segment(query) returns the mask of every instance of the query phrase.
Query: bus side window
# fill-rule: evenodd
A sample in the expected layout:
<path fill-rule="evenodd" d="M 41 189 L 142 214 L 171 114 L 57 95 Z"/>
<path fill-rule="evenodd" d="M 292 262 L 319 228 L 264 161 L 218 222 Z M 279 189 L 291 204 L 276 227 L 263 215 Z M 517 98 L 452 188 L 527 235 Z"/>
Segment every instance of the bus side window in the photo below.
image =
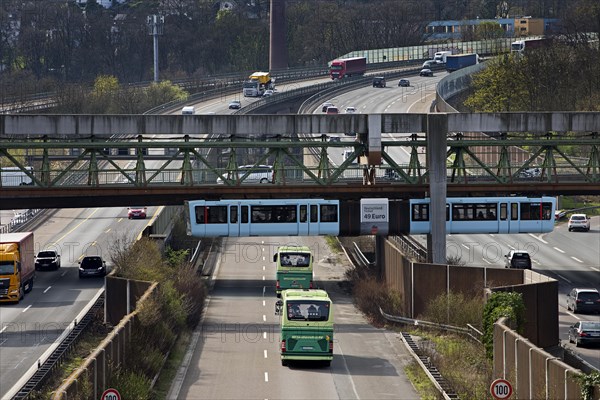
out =
<path fill-rule="evenodd" d="M 317 205 L 310 205 L 310 222 L 318 222 L 319 218 L 318 213 L 318 209 Z"/>

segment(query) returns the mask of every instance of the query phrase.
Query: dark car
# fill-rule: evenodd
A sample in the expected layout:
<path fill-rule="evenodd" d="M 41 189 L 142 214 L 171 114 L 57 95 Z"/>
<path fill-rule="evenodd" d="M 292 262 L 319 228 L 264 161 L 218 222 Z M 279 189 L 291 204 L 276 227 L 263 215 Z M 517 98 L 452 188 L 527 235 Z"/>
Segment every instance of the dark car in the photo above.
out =
<path fill-rule="evenodd" d="M 398 86 L 403 87 L 409 87 L 410 85 L 410 81 L 407 79 L 400 79 L 398 85 Z"/>
<path fill-rule="evenodd" d="M 146 211 L 146 207 L 129 207 L 128 210 L 128 219 L 145 219 L 147 216 Z"/>
<path fill-rule="evenodd" d="M 421 70 L 419 74 L 421 76 L 429 76 L 429 77 L 433 76 L 433 74 L 432 70 L 428 68 L 425 68 Z"/>
<path fill-rule="evenodd" d="M 373 80 L 373 84 L 372 82 L 373 87 L 380 87 L 385 88 L 386 86 L 386 82 L 385 77 L 374 77 Z"/>
<path fill-rule="evenodd" d="M 577 313 L 581 312 L 600 313 L 600 292 L 594 288 L 573 288 L 567 296 L 567 309 Z"/>
<path fill-rule="evenodd" d="M 99 256 L 85 256 L 79 263 L 79 278 L 82 278 L 90 276 L 99 276 L 104 277 L 107 273 L 106 262 Z"/>
<path fill-rule="evenodd" d="M 511 250 L 506 256 L 505 254 L 506 262 L 505 267 L 508 268 L 531 269 L 532 265 L 530 256 L 528 252 L 523 250 Z"/>
<path fill-rule="evenodd" d="M 48 250 L 44 250 L 46 251 L 41 251 L 36 255 L 35 260 L 35 270 L 48 269 L 59 269 L 61 265 L 61 256 L 56 251 Z"/>
<path fill-rule="evenodd" d="M 575 343 L 576 347 L 582 346 L 588 344 L 600 344 L 600 322 L 592 321 L 578 321 L 573 325 L 569 327 L 568 338 L 570 343 Z"/>

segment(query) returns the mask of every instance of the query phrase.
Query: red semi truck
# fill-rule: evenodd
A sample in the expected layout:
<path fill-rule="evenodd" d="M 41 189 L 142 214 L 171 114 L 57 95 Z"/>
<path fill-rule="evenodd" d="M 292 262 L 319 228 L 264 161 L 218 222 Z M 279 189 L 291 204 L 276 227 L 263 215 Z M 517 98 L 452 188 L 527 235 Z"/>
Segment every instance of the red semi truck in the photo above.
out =
<path fill-rule="evenodd" d="M 550 38 L 540 38 L 536 39 L 528 39 L 516 41 L 511 44 L 511 52 L 513 53 L 522 54 L 534 49 L 542 48 L 547 46 L 551 44 Z"/>
<path fill-rule="evenodd" d="M 330 69 L 330 75 L 332 80 L 339 79 L 355 75 L 363 75 L 366 71 L 366 57 L 354 57 L 352 58 L 347 58 L 337 59 L 331 62 Z"/>
<path fill-rule="evenodd" d="M 19 233 L 12 233 L 2 234 L 0 238 L 0 302 L 19 302 L 26 292 L 31 291 L 35 277 L 34 256 L 34 237 L 33 232 L 23 232 Z"/>

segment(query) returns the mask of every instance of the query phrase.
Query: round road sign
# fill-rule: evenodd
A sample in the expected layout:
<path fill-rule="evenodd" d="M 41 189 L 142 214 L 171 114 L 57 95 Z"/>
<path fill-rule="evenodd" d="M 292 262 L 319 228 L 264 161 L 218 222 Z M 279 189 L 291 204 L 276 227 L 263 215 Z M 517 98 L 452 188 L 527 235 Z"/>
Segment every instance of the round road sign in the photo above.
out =
<path fill-rule="evenodd" d="M 101 400 L 121 400 L 121 397 L 119 393 L 116 389 L 110 388 L 106 390 L 102 393 Z"/>
<path fill-rule="evenodd" d="M 511 384 L 507 380 L 501 379 L 497 379 L 492 382 L 490 388 L 490 392 L 492 396 L 496 399 L 507 399 L 511 397 L 513 390 Z"/>

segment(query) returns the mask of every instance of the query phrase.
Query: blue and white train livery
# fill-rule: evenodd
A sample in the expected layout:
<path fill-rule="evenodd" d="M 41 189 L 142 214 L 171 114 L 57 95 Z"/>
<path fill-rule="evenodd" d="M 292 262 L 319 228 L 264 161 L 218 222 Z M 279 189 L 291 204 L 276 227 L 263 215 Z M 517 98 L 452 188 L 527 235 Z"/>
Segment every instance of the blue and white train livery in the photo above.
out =
<path fill-rule="evenodd" d="M 552 197 L 539 197 L 535 198 L 521 197 L 469 197 L 467 198 L 447 198 L 446 205 L 446 230 L 449 234 L 472 233 L 497 233 L 501 234 L 520 233 L 540 233 L 551 232 L 554 227 L 554 215 L 556 207 L 556 200 Z M 431 232 L 431 224 L 429 212 L 430 198 L 410 200 L 410 234 L 426 234 Z"/>
<path fill-rule="evenodd" d="M 229 200 L 211 201 L 199 200 L 186 202 L 187 214 L 187 228 L 188 234 L 196 237 L 219 236 L 292 236 L 339 235 L 339 200 L 311 199 L 266 199 L 264 200 Z"/>

